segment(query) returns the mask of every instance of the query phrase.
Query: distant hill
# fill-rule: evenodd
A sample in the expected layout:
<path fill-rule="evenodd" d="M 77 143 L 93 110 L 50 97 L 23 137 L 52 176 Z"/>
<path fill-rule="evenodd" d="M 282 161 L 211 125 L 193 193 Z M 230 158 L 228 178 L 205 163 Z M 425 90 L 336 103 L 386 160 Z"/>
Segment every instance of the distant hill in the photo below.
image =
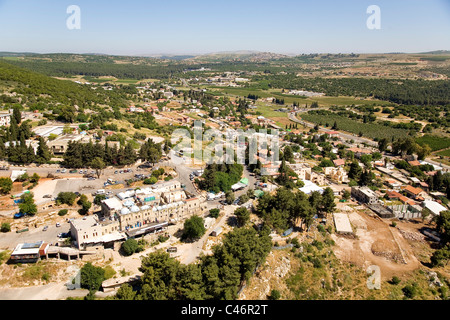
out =
<path fill-rule="evenodd" d="M 422 54 L 431 54 L 435 55 L 446 54 L 450 54 L 450 50 L 434 50 L 436 51 L 424 52 L 419 53 Z"/>
<path fill-rule="evenodd" d="M 232 51 L 228 52 L 226 51 L 224 52 L 220 52 L 201 55 L 196 57 L 190 60 L 196 61 L 209 62 L 218 61 L 216 62 L 225 61 L 232 61 L 255 62 L 259 62 L 275 60 L 284 58 L 289 57 L 286 55 L 268 52 L 246 51 Z"/>
<path fill-rule="evenodd" d="M 15 92 L 18 97 L 24 97 L 28 103 L 39 102 L 46 104 L 60 104 L 86 106 L 91 105 L 91 103 L 105 104 L 109 102 L 114 103 L 118 103 L 123 102 L 118 98 L 111 99 L 107 92 L 99 91 L 93 91 L 90 87 L 78 84 L 68 80 L 60 80 L 35 72 L 10 64 L 0 59 L 0 87 L 6 92 Z M 5 97 L 1 91 L 0 97 Z"/>
<path fill-rule="evenodd" d="M 22 53 L 14 52 L 0 52 L 0 57 L 22 57 L 32 55 L 34 55 L 34 53 L 26 52 Z"/>

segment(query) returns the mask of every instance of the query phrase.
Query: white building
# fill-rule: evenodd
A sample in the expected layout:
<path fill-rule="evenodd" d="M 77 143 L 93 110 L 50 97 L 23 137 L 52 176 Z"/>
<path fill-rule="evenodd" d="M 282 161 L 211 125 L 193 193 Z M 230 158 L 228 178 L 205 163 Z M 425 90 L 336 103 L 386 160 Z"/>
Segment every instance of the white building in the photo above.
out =
<path fill-rule="evenodd" d="M 437 202 L 430 200 L 424 200 L 422 204 L 423 207 L 428 209 L 433 215 L 438 215 L 443 211 L 449 210 Z"/>
<path fill-rule="evenodd" d="M 320 187 L 316 184 L 309 180 L 302 180 L 304 183 L 304 187 L 298 189 L 308 195 L 309 195 L 313 192 L 316 191 L 322 194 L 324 191 L 324 189 Z"/>

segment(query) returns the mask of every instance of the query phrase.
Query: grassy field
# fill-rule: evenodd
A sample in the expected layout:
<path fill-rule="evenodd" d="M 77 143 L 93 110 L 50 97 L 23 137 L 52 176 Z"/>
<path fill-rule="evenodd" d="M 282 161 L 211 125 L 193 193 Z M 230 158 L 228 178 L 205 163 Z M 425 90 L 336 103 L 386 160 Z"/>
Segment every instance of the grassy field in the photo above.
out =
<path fill-rule="evenodd" d="M 436 151 L 448 148 L 450 147 L 450 138 L 446 137 L 442 137 L 429 135 L 425 135 L 421 137 L 416 139 L 416 141 L 419 145 L 423 145 L 425 144 L 429 145 L 432 150 L 432 151 Z"/>
<path fill-rule="evenodd" d="M 94 83 L 100 84 L 110 82 L 115 82 L 116 79 L 114 78 L 98 78 L 85 76 L 84 79 L 89 82 Z"/>
<path fill-rule="evenodd" d="M 449 157 L 450 159 L 450 149 L 446 149 L 446 150 L 441 151 L 436 154 L 440 156 Z"/>
<path fill-rule="evenodd" d="M 362 133 L 363 136 L 373 139 L 378 138 L 378 139 L 385 138 L 389 139 L 396 138 L 406 137 L 408 134 L 408 130 L 392 128 L 380 124 L 372 123 L 364 123 L 337 115 L 332 115 L 302 114 L 301 118 L 311 123 L 326 125 L 332 126 L 336 120 L 339 130 L 342 130 L 356 134 Z"/>
<path fill-rule="evenodd" d="M 335 105 L 373 105 L 371 104 L 382 105 L 387 103 L 385 101 L 377 100 L 366 100 L 353 97 L 332 97 L 326 96 L 310 98 L 307 98 L 299 96 L 283 94 L 281 90 L 263 90 L 251 88 L 235 88 L 221 87 L 209 86 L 204 88 L 209 90 L 210 92 L 215 93 L 219 92 L 242 97 L 246 97 L 250 94 L 254 94 L 262 98 L 274 97 L 275 98 L 284 99 L 285 104 L 292 104 L 296 102 L 302 105 L 308 104 L 309 105 L 316 101 L 322 106 L 327 107 Z"/>

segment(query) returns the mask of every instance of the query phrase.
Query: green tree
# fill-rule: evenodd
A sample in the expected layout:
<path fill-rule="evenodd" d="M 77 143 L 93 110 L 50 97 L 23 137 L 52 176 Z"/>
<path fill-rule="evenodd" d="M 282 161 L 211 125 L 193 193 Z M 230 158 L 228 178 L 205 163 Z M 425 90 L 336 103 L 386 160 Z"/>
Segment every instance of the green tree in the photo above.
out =
<path fill-rule="evenodd" d="M 102 172 L 106 167 L 106 165 L 102 158 L 98 157 L 96 157 L 91 161 L 90 166 L 92 169 L 96 170 L 96 174 L 99 180 L 102 173 Z"/>
<path fill-rule="evenodd" d="M 90 293 L 94 293 L 100 289 L 102 283 L 105 279 L 105 270 L 102 268 L 93 266 L 91 262 L 87 262 L 81 269 L 80 274 L 80 284 L 83 289 L 88 289 Z"/>
<path fill-rule="evenodd" d="M 378 141 L 378 148 L 380 152 L 382 152 L 386 151 L 389 143 L 388 142 L 387 138 L 383 138 Z"/>
<path fill-rule="evenodd" d="M 20 212 L 25 213 L 28 215 L 33 216 L 37 213 L 37 206 L 34 201 L 34 194 L 32 193 L 26 193 L 21 196 L 22 201 L 19 205 Z"/>
<path fill-rule="evenodd" d="M 433 267 L 443 266 L 447 265 L 447 264 L 450 259 L 450 244 L 447 244 L 447 245 L 435 251 L 430 258 L 431 263 Z"/>
<path fill-rule="evenodd" d="M 77 197 L 77 196 L 75 193 L 71 192 L 60 192 L 57 197 L 56 202 L 57 205 L 66 204 L 70 206 L 73 206 Z"/>
<path fill-rule="evenodd" d="M 225 197 L 226 197 L 226 201 L 228 204 L 232 204 L 234 202 L 235 198 L 234 192 L 230 190 L 231 191 L 227 191 Z"/>
<path fill-rule="evenodd" d="M 14 106 L 13 109 L 13 114 L 12 116 L 17 124 L 20 124 L 22 120 L 22 117 L 21 112 L 18 106 Z"/>
<path fill-rule="evenodd" d="M 115 296 L 115 299 L 120 300 L 134 300 L 136 297 L 136 293 L 129 284 L 123 284 L 118 290 Z"/>
<path fill-rule="evenodd" d="M 350 166 L 350 167 L 348 175 L 349 179 L 351 179 L 358 180 L 362 172 L 362 169 L 357 161 L 353 161 Z"/>
<path fill-rule="evenodd" d="M 36 154 L 36 162 L 40 164 L 43 164 L 49 162 L 52 156 L 52 154 L 43 137 L 39 137 L 39 141 L 38 148 Z"/>
<path fill-rule="evenodd" d="M 36 173 L 35 173 L 30 177 L 29 181 L 32 183 L 38 183 L 40 179 L 40 176 Z"/>
<path fill-rule="evenodd" d="M 12 189 L 13 184 L 12 180 L 8 177 L 9 178 L 1 177 L 0 180 L 0 193 L 3 194 L 8 194 Z"/>
<path fill-rule="evenodd" d="M 333 212 L 336 206 L 335 202 L 334 201 L 335 198 L 333 190 L 331 188 L 327 187 L 324 191 L 322 195 L 322 200 L 323 210 L 328 213 L 329 213 Z"/>
<path fill-rule="evenodd" d="M 131 238 L 129 239 L 122 243 L 121 248 L 123 252 L 126 256 L 130 256 L 135 253 L 140 251 L 140 246 L 138 242 L 135 239 Z"/>
<path fill-rule="evenodd" d="M 348 190 L 344 190 L 342 195 L 343 199 L 348 200 L 350 199 L 351 195 L 351 194 Z"/>
<path fill-rule="evenodd" d="M 98 194 L 100 195 L 96 195 L 94 199 L 94 204 L 97 205 L 101 205 L 101 202 L 106 199 L 106 195 L 102 194 Z"/>
<path fill-rule="evenodd" d="M 244 207 L 240 207 L 236 209 L 234 213 L 236 215 L 237 219 L 238 225 L 242 227 L 243 226 L 250 220 L 250 212 Z"/>
<path fill-rule="evenodd" d="M 220 209 L 214 208 L 215 209 L 211 209 L 210 212 L 210 216 L 214 218 L 218 218 L 220 214 Z"/>
<path fill-rule="evenodd" d="M 442 235 L 442 239 L 444 243 L 445 244 L 449 242 L 450 242 L 450 211 L 448 210 L 446 211 L 442 211 L 436 218 L 436 230 Z"/>
<path fill-rule="evenodd" d="M 206 229 L 204 225 L 204 219 L 198 216 L 192 216 L 191 218 L 186 220 L 184 224 L 183 239 L 189 239 L 194 240 L 199 238 L 205 234 L 206 230 Z"/>
<path fill-rule="evenodd" d="M 5 233 L 9 232 L 11 231 L 11 227 L 9 223 L 8 223 L 5 222 L 1 224 L 0 232 Z"/>
<path fill-rule="evenodd" d="M 79 211 L 80 214 L 82 215 L 86 215 L 88 214 L 91 207 L 92 207 L 92 204 L 89 200 L 88 202 L 87 196 L 83 194 L 83 195 L 80 196 L 80 198 L 77 203 L 82 207 Z"/>

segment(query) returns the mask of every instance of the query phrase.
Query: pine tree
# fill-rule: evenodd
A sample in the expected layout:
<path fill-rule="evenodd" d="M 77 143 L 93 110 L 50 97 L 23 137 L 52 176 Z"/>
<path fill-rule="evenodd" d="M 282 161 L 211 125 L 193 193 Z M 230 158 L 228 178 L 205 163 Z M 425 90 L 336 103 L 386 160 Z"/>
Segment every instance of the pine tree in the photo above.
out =
<path fill-rule="evenodd" d="M 52 155 L 50 150 L 45 141 L 43 137 L 40 137 L 39 139 L 39 143 L 36 155 L 36 162 L 41 164 L 46 163 L 51 160 Z"/>
<path fill-rule="evenodd" d="M 21 113 L 19 109 L 19 107 L 15 106 L 13 109 L 13 114 L 12 116 L 15 120 L 16 124 L 20 124 L 21 122 L 22 116 L 21 118 Z M 11 119 L 12 121 L 12 118 Z"/>

